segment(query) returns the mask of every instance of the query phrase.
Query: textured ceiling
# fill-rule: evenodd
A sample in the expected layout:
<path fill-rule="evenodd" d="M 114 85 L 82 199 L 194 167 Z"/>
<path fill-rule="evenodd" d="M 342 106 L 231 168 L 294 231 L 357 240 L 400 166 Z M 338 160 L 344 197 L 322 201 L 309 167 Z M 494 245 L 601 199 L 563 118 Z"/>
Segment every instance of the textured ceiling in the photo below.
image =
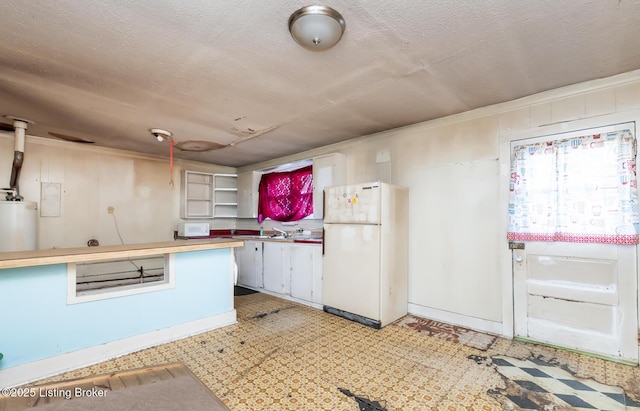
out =
<path fill-rule="evenodd" d="M 157 143 L 147 130 L 153 127 L 172 130 L 176 144 L 199 147 L 234 145 L 205 152 L 177 151 L 177 157 L 233 166 L 245 165 L 376 132 L 518 98 L 538 92 L 640 68 L 640 2 L 624 0 L 568 1 L 547 0 L 333 1 L 318 3 L 334 7 L 345 17 L 347 28 L 341 42 L 325 52 L 310 52 L 293 41 L 286 27 L 289 15 L 308 1 L 274 0 L 87 0 L 79 1 L 3 0 L 0 16 L 0 112 L 36 121 L 27 133 L 52 138 L 51 132 L 93 141 L 98 145 L 162 155 L 169 153 L 167 143 Z"/>

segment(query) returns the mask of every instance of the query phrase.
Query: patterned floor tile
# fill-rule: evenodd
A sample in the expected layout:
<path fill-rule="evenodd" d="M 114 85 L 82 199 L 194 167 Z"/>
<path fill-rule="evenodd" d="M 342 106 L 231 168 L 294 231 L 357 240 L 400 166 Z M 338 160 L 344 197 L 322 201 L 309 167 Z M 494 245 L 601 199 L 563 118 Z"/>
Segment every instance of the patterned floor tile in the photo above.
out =
<path fill-rule="evenodd" d="M 560 408 L 612 410 L 640 410 L 640 405 L 626 396 L 622 388 L 603 384 L 591 379 L 580 379 L 558 366 L 536 358 L 524 360 L 501 356 L 495 356 L 492 360 L 498 372 L 514 383 L 513 387 L 520 391 L 517 395 L 512 392 L 505 395 L 519 407 L 525 409 L 539 409 L 543 406 L 551 407 L 550 403 Z"/>
<path fill-rule="evenodd" d="M 263 294 L 256 293 L 234 298 L 239 323 L 154 347 L 53 377 L 45 381 L 63 380 L 173 362 L 182 362 L 233 411 L 275 411 L 300 410 L 355 411 L 368 401 L 386 411 L 466 410 L 538 409 L 559 404 L 565 408 L 580 407 L 587 403 L 598 408 L 622 404 L 635 407 L 633 399 L 640 400 L 640 371 L 636 368 L 568 352 L 500 338 L 458 327 L 410 316 L 379 331 L 315 309 Z M 522 395 L 522 392 L 537 393 L 541 397 Z M 546 399 L 553 393 L 553 401 Z"/>

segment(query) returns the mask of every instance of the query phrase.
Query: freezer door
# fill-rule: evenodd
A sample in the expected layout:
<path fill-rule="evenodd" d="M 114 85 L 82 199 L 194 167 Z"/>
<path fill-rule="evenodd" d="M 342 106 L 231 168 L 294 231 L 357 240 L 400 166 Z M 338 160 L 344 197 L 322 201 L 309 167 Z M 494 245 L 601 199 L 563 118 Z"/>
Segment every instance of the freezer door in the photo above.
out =
<path fill-rule="evenodd" d="M 380 224 L 380 194 L 381 188 L 379 183 L 370 183 L 368 184 L 351 185 L 330 187 L 325 189 L 325 210 L 324 223 L 345 223 L 376 224 Z"/>
<path fill-rule="evenodd" d="M 323 260 L 323 304 L 335 308 L 376 320 L 380 321 L 380 227 L 376 225 L 354 224 L 326 224 L 324 241 L 325 253 Z"/>

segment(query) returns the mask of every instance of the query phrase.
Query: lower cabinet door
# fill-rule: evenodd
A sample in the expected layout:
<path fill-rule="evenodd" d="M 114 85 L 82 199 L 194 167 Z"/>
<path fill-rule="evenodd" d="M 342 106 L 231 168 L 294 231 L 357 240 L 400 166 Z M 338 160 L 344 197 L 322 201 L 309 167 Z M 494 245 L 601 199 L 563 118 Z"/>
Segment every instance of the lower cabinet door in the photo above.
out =
<path fill-rule="evenodd" d="M 310 246 L 298 246 L 292 245 L 290 248 L 290 264 L 291 296 L 307 301 L 313 301 L 313 277 L 314 271 L 313 256 L 313 248 Z"/>
<path fill-rule="evenodd" d="M 236 248 L 236 256 L 238 268 L 238 285 L 251 287 L 254 288 L 262 288 L 262 263 L 263 254 L 262 247 L 262 242 L 252 241 L 245 241 L 245 246 L 241 248 Z"/>
<path fill-rule="evenodd" d="M 259 267 L 260 276 L 257 277 L 261 280 L 260 286 L 269 291 L 280 294 L 287 295 L 309 302 L 322 304 L 322 246 L 318 244 L 311 245 L 307 244 L 283 243 L 264 241 L 261 256 L 262 263 Z"/>
<path fill-rule="evenodd" d="M 310 302 L 320 304 L 322 303 L 322 245 L 292 245 L 289 252 L 290 272 L 291 296 Z"/>
<path fill-rule="evenodd" d="M 282 243 L 272 242 L 264 242 L 263 271 L 263 275 L 264 289 L 270 291 L 282 294 L 287 294 L 284 279 L 284 263 L 283 265 L 284 251 Z"/>

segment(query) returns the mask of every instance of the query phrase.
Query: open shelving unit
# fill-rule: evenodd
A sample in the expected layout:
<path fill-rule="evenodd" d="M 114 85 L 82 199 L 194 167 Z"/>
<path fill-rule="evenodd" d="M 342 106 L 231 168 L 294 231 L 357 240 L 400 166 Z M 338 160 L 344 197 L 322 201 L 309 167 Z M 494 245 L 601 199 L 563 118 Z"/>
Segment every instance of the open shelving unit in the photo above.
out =
<path fill-rule="evenodd" d="M 208 173 L 195 171 L 185 170 L 182 174 L 182 190 L 181 217 L 185 219 L 237 218 L 237 191 L 237 174 Z"/>
<path fill-rule="evenodd" d="M 214 191 L 213 214 L 213 218 L 237 218 L 237 213 L 238 202 L 237 197 L 237 174 L 214 174 Z"/>
<path fill-rule="evenodd" d="M 191 218 L 213 218 L 214 212 L 214 175 L 211 173 L 205 173 L 186 170 L 182 173 L 182 179 L 181 183 L 182 190 L 181 217 L 186 219 Z"/>

